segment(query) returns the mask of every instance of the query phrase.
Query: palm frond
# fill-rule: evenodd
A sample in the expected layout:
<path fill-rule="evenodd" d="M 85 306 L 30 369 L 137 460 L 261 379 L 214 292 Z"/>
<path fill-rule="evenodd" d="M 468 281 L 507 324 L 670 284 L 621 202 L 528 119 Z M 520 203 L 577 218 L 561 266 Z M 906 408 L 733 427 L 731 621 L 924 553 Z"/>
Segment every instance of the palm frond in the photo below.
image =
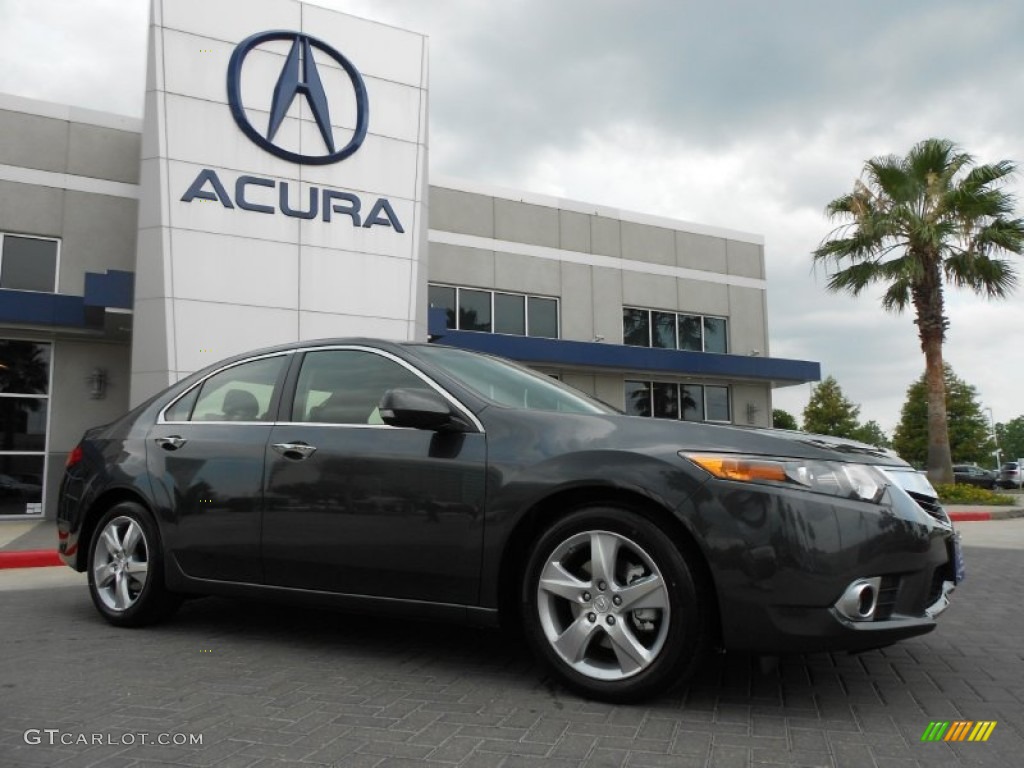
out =
<path fill-rule="evenodd" d="M 1007 261 L 1000 259 L 992 259 L 985 255 L 965 251 L 948 257 L 943 265 L 946 279 L 956 287 L 970 289 L 976 293 L 992 298 L 1003 298 L 1017 285 L 1017 278 L 1014 269 Z"/>
<path fill-rule="evenodd" d="M 899 313 L 905 310 L 910 302 L 911 296 L 911 284 L 909 280 L 903 279 L 898 279 L 891 284 L 882 297 L 882 306 L 885 311 Z"/>

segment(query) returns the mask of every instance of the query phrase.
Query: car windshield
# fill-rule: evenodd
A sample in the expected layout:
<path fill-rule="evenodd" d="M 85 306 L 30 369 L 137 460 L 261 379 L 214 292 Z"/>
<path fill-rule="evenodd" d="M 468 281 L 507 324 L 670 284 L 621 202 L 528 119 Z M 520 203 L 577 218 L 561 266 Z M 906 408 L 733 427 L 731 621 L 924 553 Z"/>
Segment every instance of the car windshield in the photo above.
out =
<path fill-rule="evenodd" d="M 453 348 L 434 345 L 420 345 L 414 348 L 418 354 L 443 369 L 485 399 L 509 407 L 575 413 L 615 413 L 614 409 L 548 376 L 498 358 Z"/>

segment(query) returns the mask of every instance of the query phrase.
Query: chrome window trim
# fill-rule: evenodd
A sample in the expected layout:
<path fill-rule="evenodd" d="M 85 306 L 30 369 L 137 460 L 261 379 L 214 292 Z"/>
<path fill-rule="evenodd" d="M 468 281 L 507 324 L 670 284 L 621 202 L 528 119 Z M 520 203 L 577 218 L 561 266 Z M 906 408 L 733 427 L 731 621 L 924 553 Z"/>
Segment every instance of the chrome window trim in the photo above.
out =
<path fill-rule="evenodd" d="M 361 351 L 379 355 L 394 362 L 407 369 L 427 384 L 453 406 L 482 434 L 487 433 L 481 422 L 466 406 L 453 395 L 416 367 L 401 358 L 386 350 L 362 345 L 341 344 L 335 345 L 301 347 L 280 352 L 269 353 L 248 358 L 225 365 L 213 371 L 178 395 L 159 412 L 156 425 L 256 425 L 279 426 L 314 426 L 401 429 L 390 425 L 323 423 L 319 422 L 271 421 L 167 421 L 163 415 L 181 399 L 212 377 L 227 369 L 243 364 L 273 357 L 320 351 Z"/>
<path fill-rule="evenodd" d="M 274 357 L 290 355 L 294 353 L 294 349 L 264 354 L 226 364 L 213 371 L 186 389 L 160 410 L 156 421 L 156 425 L 171 424 L 179 425 L 200 424 L 209 424 L 216 425 L 231 424 L 242 425 L 265 424 L 269 425 L 275 423 L 270 421 L 170 421 L 165 419 L 165 413 L 180 400 L 197 388 L 202 386 L 208 379 L 226 370 L 244 364 Z"/>

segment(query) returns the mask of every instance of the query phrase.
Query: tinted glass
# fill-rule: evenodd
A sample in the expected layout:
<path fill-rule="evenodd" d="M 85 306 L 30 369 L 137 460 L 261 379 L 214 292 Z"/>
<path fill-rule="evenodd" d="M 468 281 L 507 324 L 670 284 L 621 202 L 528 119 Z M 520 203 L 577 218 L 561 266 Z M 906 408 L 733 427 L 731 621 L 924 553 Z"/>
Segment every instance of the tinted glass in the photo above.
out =
<path fill-rule="evenodd" d="M 681 385 L 682 397 L 682 407 L 683 419 L 689 421 L 704 421 L 703 387 L 696 385 Z"/>
<path fill-rule="evenodd" d="M 0 455 L 0 515 L 42 515 L 42 500 L 44 461 L 44 456 L 20 455 Z"/>
<path fill-rule="evenodd" d="M 638 346 L 650 346 L 650 312 L 646 310 L 632 309 L 623 309 L 623 330 L 624 344 Z"/>
<path fill-rule="evenodd" d="M 41 452 L 45 450 L 48 398 L 32 398 L 0 397 L 0 451 L 36 451 Z"/>
<path fill-rule="evenodd" d="M 655 417 L 660 418 L 679 419 L 679 385 L 672 383 L 653 383 L 653 400 L 654 408 L 653 412 Z"/>
<path fill-rule="evenodd" d="M 519 295 L 496 293 L 494 297 L 494 332 L 518 335 L 524 335 L 526 331 L 525 296 Z"/>
<path fill-rule="evenodd" d="M 694 351 L 703 351 L 701 328 L 701 317 L 689 315 L 679 315 L 678 320 L 679 342 L 679 349 Z"/>
<path fill-rule="evenodd" d="M 0 393 L 23 394 L 44 394 L 48 393 L 51 348 L 49 344 L 40 344 L 22 341 L 0 341 Z"/>
<path fill-rule="evenodd" d="M 2 254 L 0 254 L 0 288 L 49 292 L 55 292 L 57 256 L 57 241 L 5 235 L 2 241 Z"/>
<path fill-rule="evenodd" d="M 203 384 L 192 415 L 192 421 L 269 421 L 274 417 L 269 413 L 276 382 L 288 357 L 280 355 L 234 366 L 211 377 Z"/>
<path fill-rule="evenodd" d="M 676 317 L 675 313 L 658 312 L 652 312 L 652 323 L 653 345 L 655 347 L 673 349 L 677 349 L 676 338 Z"/>
<path fill-rule="evenodd" d="M 728 350 L 727 335 L 727 324 L 725 318 L 704 317 L 704 351 L 709 352 L 726 354 Z"/>
<path fill-rule="evenodd" d="M 425 389 L 430 387 L 422 379 L 403 366 L 383 356 L 359 350 L 325 350 L 307 353 L 303 361 L 297 385 L 292 413 L 292 421 L 338 424 L 383 424 L 378 411 L 378 406 L 385 392 L 395 388 Z"/>
<path fill-rule="evenodd" d="M 446 327 L 452 329 L 456 328 L 456 316 L 455 312 L 456 302 L 456 290 L 454 287 L 430 285 L 428 288 L 428 299 L 430 307 L 439 307 L 445 309 L 446 313 Z"/>
<path fill-rule="evenodd" d="M 466 289 L 459 289 L 459 329 L 466 330 L 490 332 L 492 327 L 491 318 L 491 292 Z"/>
<path fill-rule="evenodd" d="M 534 297 L 528 298 L 529 306 L 529 326 L 528 335 L 535 337 L 558 338 L 558 302 L 554 299 Z"/>
<path fill-rule="evenodd" d="M 176 422 L 189 420 L 191 415 L 192 409 L 197 399 L 200 389 L 196 387 L 177 401 L 169 408 L 165 412 L 164 417 L 165 421 L 172 421 Z"/>
<path fill-rule="evenodd" d="M 624 384 L 625 395 L 624 400 L 624 409 L 627 414 L 648 417 L 652 415 L 651 391 L 651 382 L 633 381 L 626 380 Z"/>
<path fill-rule="evenodd" d="M 712 386 L 705 386 L 705 393 L 707 412 L 706 417 L 708 421 L 718 421 L 727 422 L 731 420 L 730 414 L 729 391 L 728 387 Z"/>
<path fill-rule="evenodd" d="M 411 350 L 433 363 L 485 399 L 510 407 L 578 413 L 614 413 L 613 409 L 591 399 L 584 394 L 548 376 L 497 358 L 439 345 L 418 345 Z"/>

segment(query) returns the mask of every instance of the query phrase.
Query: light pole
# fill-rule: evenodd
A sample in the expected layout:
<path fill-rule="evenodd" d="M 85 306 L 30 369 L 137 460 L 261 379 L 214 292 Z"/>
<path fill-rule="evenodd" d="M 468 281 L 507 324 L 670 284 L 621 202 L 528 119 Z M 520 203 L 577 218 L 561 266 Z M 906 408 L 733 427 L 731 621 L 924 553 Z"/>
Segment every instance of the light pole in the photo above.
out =
<path fill-rule="evenodd" d="M 987 411 L 989 416 L 991 435 L 992 440 L 995 447 L 994 454 L 996 461 L 996 471 L 998 472 L 1001 465 L 1001 452 L 998 446 L 998 442 L 993 413 L 993 409 L 990 407 L 985 407 L 983 410 Z"/>

